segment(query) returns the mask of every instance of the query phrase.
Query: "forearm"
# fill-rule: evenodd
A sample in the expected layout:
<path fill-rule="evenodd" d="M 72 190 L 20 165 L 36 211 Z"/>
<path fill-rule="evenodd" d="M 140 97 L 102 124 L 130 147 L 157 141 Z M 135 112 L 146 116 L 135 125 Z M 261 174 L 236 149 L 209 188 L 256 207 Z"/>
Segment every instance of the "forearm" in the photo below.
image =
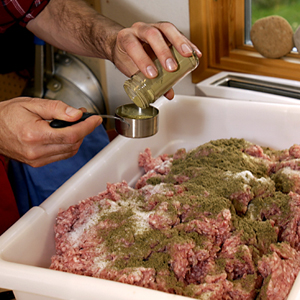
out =
<path fill-rule="evenodd" d="M 113 51 L 115 46 L 117 34 L 123 27 L 117 23 L 103 16 L 98 13 L 82 0 L 51 0 L 45 9 L 34 19 L 28 23 L 27 28 L 37 36 L 56 47 L 63 50 L 81 55 L 103 58 L 113 61 Z"/>
<path fill-rule="evenodd" d="M 89 56 L 107 59 L 113 62 L 120 71 L 125 75 L 130 76 L 140 70 L 146 76 L 150 78 L 157 76 L 157 70 L 153 62 L 144 46 L 146 44 L 151 48 L 161 63 L 164 69 L 171 72 L 176 70 L 177 64 L 169 48 L 169 44 L 174 45 L 178 52 L 184 56 L 191 56 L 194 49 L 199 57 L 201 57 L 201 53 L 198 48 L 194 45 L 184 36 L 183 36 L 173 24 L 166 22 L 160 22 L 152 24 L 148 24 L 141 22 L 134 23 L 130 28 L 124 28 L 119 24 L 101 15 L 94 10 L 83 0 L 51 0 L 44 10 L 34 19 L 29 22 L 27 28 L 40 38 L 62 50 L 85 56 Z"/>

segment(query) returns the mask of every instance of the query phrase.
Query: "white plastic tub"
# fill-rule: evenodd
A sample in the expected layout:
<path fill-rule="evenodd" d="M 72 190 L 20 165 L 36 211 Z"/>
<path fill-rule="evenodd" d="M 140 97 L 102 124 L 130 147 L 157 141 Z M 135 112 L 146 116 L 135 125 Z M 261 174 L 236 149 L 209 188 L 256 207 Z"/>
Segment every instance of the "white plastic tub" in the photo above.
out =
<path fill-rule="evenodd" d="M 299 81 L 285 79 L 266 76 L 261 76 L 249 74 L 223 71 L 212 76 L 196 84 L 196 88 L 195 92 L 197 96 L 204 96 L 239 100 L 250 101 L 258 101 L 273 103 L 283 103 L 296 104 L 300 102 L 299 98 L 300 88 Z M 239 88 L 226 85 L 232 80 L 235 81 L 235 80 L 250 84 L 250 86 L 244 86 Z M 262 87 L 268 88 L 265 91 Z M 276 93 L 275 88 L 279 90 Z M 253 90 L 254 86 L 257 90 Z"/>
<path fill-rule="evenodd" d="M 129 300 L 178 300 L 187 298 L 120 283 L 55 271 L 48 269 L 51 257 L 54 253 L 54 240 L 53 227 L 58 208 L 66 208 L 80 200 L 96 194 L 105 189 L 107 182 L 118 182 L 124 179 L 131 184 L 135 183 L 138 177 L 142 174 L 137 162 L 139 152 L 143 151 L 146 147 L 150 147 L 154 156 L 163 153 L 172 153 L 178 149 L 184 147 L 190 149 L 213 139 L 234 137 L 243 138 L 258 144 L 279 149 L 287 148 L 296 143 L 300 143 L 300 106 L 287 104 L 278 104 L 186 96 L 176 96 L 172 102 L 161 98 L 156 104 L 160 111 L 160 129 L 156 135 L 145 139 L 130 139 L 123 137 L 117 138 L 79 171 L 40 206 L 32 209 L 0 237 L 0 287 L 14 290 L 17 300 L 55 299 L 84 300 L 82 299 Z M 300 299 L 300 282 L 297 281 L 290 295 L 289 300 Z"/>

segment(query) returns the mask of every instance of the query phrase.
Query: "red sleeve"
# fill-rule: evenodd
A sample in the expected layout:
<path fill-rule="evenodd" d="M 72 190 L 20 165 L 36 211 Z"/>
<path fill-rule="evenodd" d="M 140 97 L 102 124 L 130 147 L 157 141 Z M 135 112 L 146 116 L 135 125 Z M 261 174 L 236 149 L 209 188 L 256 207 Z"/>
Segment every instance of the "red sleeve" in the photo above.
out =
<path fill-rule="evenodd" d="M 0 33 L 2 33 L 8 28 L 14 24 L 17 23 L 25 27 L 29 21 L 35 18 L 46 6 L 50 0 L 0 0 Z"/>
<path fill-rule="evenodd" d="M 19 219 L 19 215 L 18 211 L 13 192 L 8 179 L 7 174 L 7 164 L 4 157 L 0 155 L 0 235 L 7 229 L 15 222 Z"/>

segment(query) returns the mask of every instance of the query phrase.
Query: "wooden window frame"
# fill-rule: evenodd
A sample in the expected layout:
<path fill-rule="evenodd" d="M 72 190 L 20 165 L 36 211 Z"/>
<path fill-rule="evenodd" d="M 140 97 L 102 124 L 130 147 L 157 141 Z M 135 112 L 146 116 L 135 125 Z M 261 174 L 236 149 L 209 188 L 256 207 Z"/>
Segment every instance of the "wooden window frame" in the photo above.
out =
<path fill-rule="evenodd" d="M 258 53 L 252 46 L 244 44 L 244 19 L 245 13 L 244 0 L 189 0 L 191 41 L 198 46 L 203 55 L 201 59 L 199 67 L 193 73 L 193 82 L 197 83 L 213 75 L 222 71 L 228 71 L 253 74 L 283 78 L 300 81 L 300 55 L 297 53 L 292 53 L 280 59 L 271 59 L 265 58 Z"/>

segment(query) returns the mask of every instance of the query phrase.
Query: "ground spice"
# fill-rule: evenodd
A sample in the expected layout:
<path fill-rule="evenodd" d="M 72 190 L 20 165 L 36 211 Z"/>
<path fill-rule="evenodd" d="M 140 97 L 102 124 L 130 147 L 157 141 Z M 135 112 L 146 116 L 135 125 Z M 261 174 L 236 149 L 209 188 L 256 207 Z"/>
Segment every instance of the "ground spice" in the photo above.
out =
<path fill-rule="evenodd" d="M 294 183 L 284 171 L 284 169 L 282 169 L 273 175 L 272 176 L 272 180 L 274 180 L 276 187 L 276 189 L 283 192 L 283 193 L 287 193 L 293 189 L 293 183 Z"/>
<path fill-rule="evenodd" d="M 186 222 L 203 217 L 214 218 L 226 209 L 230 210 L 232 217 L 232 233 L 240 236 L 242 242 L 250 248 L 255 264 L 262 255 L 268 253 L 271 244 L 277 242 L 277 224 L 291 213 L 289 205 L 289 196 L 275 189 L 287 190 L 279 184 L 283 179 L 274 177 L 276 184 L 268 177 L 268 169 L 263 160 L 251 157 L 243 151 L 251 144 L 243 139 L 222 139 L 204 144 L 174 160 L 169 174 L 148 179 L 146 184 L 155 185 L 161 185 L 165 191 L 173 191 L 175 196 L 169 197 L 164 194 L 155 194 L 151 196 L 150 202 L 157 203 L 155 208 L 150 212 L 146 211 L 143 196 L 134 193 L 128 197 L 128 195 L 121 195 L 122 200 L 118 202 L 118 209 L 102 215 L 100 221 L 108 220 L 117 225 L 105 230 L 99 230 L 99 235 L 107 237 L 105 244 L 109 252 L 117 254 L 114 267 L 118 269 L 143 267 L 148 268 L 153 268 L 158 275 L 160 271 L 168 271 L 170 276 L 166 277 L 168 288 L 186 296 L 193 296 L 193 284 L 186 287 L 184 283 L 178 281 L 175 274 L 170 267 L 171 255 L 168 251 L 170 245 L 193 242 L 196 248 L 206 249 L 208 240 L 207 236 L 198 234 L 196 231 L 186 232 L 181 224 L 172 227 L 164 230 L 155 230 L 149 226 L 137 231 L 138 223 L 134 216 L 138 213 L 146 218 L 151 214 L 159 213 L 160 204 L 167 202 L 167 208 L 162 215 L 170 219 L 180 217 L 182 222 Z M 238 200 L 232 202 L 231 195 L 241 192 L 249 193 L 251 201 L 246 214 L 237 214 L 237 210 L 241 204 Z M 257 278 L 257 274 L 248 274 L 245 278 L 234 280 L 234 284 L 246 291 L 252 291 Z M 225 272 L 226 260 L 220 257 L 215 257 L 215 273 L 220 274 Z M 239 249 L 235 254 L 235 259 L 244 260 L 244 249 L 241 245 Z M 177 194 L 173 184 L 180 184 L 185 192 Z M 281 155 L 267 149 L 270 156 Z M 276 226 L 272 225 L 271 220 L 275 221 Z M 180 203 L 179 207 L 173 204 Z M 188 178 L 182 182 L 182 178 Z M 261 189 L 265 192 L 260 194 Z"/>
<path fill-rule="evenodd" d="M 251 291 L 255 290 L 255 287 L 257 279 L 257 275 L 255 274 L 248 274 L 245 278 L 241 278 L 241 279 L 234 280 L 234 285 L 237 286 L 238 289 L 241 289 L 247 292 L 251 292 Z"/>
<path fill-rule="evenodd" d="M 289 203 L 290 199 L 290 196 L 281 192 L 275 192 L 274 197 L 259 198 L 259 197 L 252 200 L 250 206 L 249 204 L 248 210 L 245 216 L 251 219 L 262 221 L 266 219 L 267 216 L 270 219 L 279 221 L 284 219 L 288 219 L 291 214 L 291 211 Z"/>

